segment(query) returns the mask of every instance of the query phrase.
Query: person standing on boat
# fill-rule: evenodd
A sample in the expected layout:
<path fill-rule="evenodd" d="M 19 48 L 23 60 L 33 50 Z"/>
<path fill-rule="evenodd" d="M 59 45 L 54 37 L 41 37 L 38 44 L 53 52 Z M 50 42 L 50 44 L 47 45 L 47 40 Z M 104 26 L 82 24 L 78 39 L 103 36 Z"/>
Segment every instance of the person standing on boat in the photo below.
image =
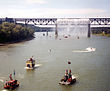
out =
<path fill-rule="evenodd" d="M 69 78 L 72 78 L 71 68 L 69 71 L 68 77 L 69 75 Z"/>
<path fill-rule="evenodd" d="M 68 79 L 68 70 L 65 71 L 64 81 L 65 83 Z"/>
<path fill-rule="evenodd" d="M 11 81 L 12 79 L 13 81 L 12 76 L 12 75 L 11 73 L 9 77 Z"/>
<path fill-rule="evenodd" d="M 30 57 L 30 61 L 33 61 L 32 57 L 31 59 Z"/>
<path fill-rule="evenodd" d="M 71 82 L 72 78 L 71 69 L 69 71 L 68 78 L 68 82 Z"/>
<path fill-rule="evenodd" d="M 6 87 L 8 85 L 8 81 L 6 79 L 5 83 Z"/>
<path fill-rule="evenodd" d="M 30 61 L 34 62 L 33 61 L 33 55 L 30 59 Z"/>
<path fill-rule="evenodd" d="M 32 59 L 33 55 L 30 59 L 30 60 L 32 63 L 33 65 L 33 57 Z"/>

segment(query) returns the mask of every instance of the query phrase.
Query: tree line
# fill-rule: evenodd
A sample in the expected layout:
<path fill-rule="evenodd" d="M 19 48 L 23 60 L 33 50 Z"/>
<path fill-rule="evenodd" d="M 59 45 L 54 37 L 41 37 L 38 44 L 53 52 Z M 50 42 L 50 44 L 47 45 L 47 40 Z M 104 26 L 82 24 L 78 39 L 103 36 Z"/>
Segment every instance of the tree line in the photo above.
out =
<path fill-rule="evenodd" d="M 1 43 L 8 42 L 15 42 L 20 41 L 25 39 L 34 37 L 34 30 L 32 28 L 28 27 L 28 24 L 27 26 L 23 24 L 18 24 L 6 22 L 2 22 L 4 23 L 0 24 L 0 41 Z"/>

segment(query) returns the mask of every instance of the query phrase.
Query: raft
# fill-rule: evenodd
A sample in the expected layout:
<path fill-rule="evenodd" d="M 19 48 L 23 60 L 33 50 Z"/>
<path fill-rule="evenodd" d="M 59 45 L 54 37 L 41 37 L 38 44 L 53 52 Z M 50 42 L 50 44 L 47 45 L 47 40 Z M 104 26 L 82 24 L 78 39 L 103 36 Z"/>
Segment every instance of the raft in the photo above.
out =
<path fill-rule="evenodd" d="M 33 60 L 27 60 L 26 63 L 26 69 L 34 69 L 35 67 L 35 60 L 31 59 Z"/>
<path fill-rule="evenodd" d="M 16 80 L 10 80 L 12 81 L 8 81 L 4 86 L 4 89 L 12 90 L 18 87 L 19 86 L 19 82 Z"/>
<path fill-rule="evenodd" d="M 72 77 L 72 78 L 70 82 L 68 81 L 64 82 L 61 78 L 61 82 L 60 80 L 59 84 L 64 85 L 71 85 L 75 83 L 76 82 L 76 78 L 73 74 Z"/>

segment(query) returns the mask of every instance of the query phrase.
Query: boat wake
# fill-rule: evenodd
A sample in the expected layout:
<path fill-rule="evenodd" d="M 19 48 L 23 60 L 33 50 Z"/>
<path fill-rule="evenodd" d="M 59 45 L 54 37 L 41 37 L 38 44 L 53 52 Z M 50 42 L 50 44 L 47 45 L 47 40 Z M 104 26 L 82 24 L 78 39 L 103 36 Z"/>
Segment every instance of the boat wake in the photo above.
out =
<path fill-rule="evenodd" d="M 4 80 L 0 79 L 0 82 L 4 82 Z"/>
<path fill-rule="evenodd" d="M 10 91 L 8 90 L 4 90 L 6 89 L 2 90 L 3 91 Z"/>
<path fill-rule="evenodd" d="M 41 66 L 43 64 L 36 64 L 35 67 L 36 68 Z"/>
<path fill-rule="evenodd" d="M 0 77 L 0 82 L 4 82 L 5 78 L 6 77 Z"/>
<path fill-rule="evenodd" d="M 73 74 L 75 78 L 78 78 L 79 77 L 78 74 Z"/>
<path fill-rule="evenodd" d="M 76 50 L 71 52 L 77 52 L 82 53 L 86 52 L 90 52 L 92 51 L 80 50 Z"/>
<path fill-rule="evenodd" d="M 77 52 L 81 53 L 92 52 L 96 51 L 96 48 L 89 47 L 84 50 L 74 50 L 71 52 Z"/>

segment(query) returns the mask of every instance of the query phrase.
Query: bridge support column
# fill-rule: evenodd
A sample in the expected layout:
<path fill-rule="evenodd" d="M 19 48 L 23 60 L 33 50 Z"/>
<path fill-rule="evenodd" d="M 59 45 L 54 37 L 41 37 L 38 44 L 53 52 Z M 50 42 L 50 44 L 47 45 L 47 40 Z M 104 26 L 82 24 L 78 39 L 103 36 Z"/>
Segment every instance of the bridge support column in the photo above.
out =
<path fill-rule="evenodd" d="M 57 24 L 55 24 L 55 36 L 58 36 Z"/>
<path fill-rule="evenodd" d="M 46 30 L 47 34 L 46 35 L 48 36 L 48 29 L 47 32 Z"/>
<path fill-rule="evenodd" d="M 25 21 L 25 25 L 27 25 L 26 19 Z"/>
<path fill-rule="evenodd" d="M 87 37 L 90 38 L 90 24 L 88 24 L 88 32 Z"/>

